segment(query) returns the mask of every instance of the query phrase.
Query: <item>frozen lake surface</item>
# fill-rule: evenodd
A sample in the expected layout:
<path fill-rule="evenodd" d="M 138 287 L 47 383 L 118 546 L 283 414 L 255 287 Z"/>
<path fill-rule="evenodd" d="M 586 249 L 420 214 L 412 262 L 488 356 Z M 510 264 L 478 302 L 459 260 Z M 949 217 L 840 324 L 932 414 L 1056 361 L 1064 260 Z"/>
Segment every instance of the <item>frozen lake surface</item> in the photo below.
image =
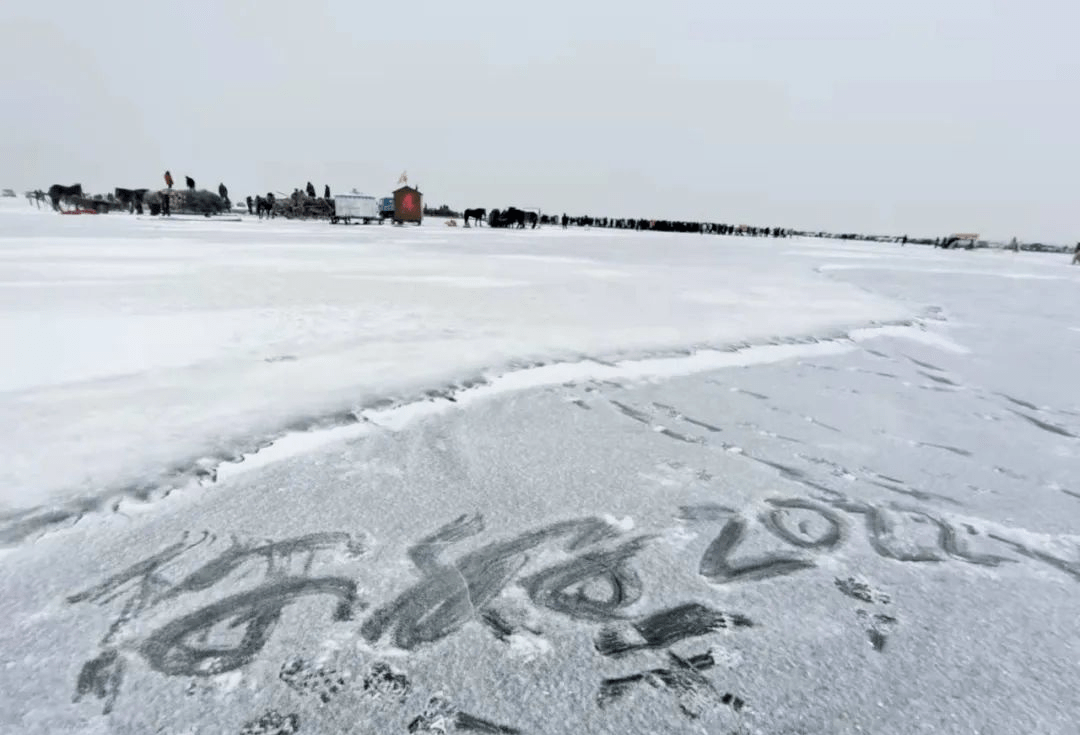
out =
<path fill-rule="evenodd" d="M 1080 716 L 1077 615 L 1080 568 L 1080 271 L 1061 256 L 812 241 L 558 229 L 516 232 L 453 228 L 336 227 L 299 222 L 158 222 L 120 216 L 57 217 L 13 200 L 0 206 L 0 505 L 1 723 L 23 733 L 584 733 L 1072 733 Z"/>

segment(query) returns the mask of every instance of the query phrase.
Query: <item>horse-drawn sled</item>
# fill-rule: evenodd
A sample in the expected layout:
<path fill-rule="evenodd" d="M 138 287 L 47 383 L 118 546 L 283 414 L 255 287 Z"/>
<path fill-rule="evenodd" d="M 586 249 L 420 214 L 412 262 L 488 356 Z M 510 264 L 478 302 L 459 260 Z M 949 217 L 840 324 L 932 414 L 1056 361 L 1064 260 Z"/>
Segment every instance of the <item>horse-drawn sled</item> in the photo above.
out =
<path fill-rule="evenodd" d="M 974 249 L 978 246 L 979 236 L 977 233 L 955 233 L 942 239 L 940 247 L 947 249 L 957 249 L 961 247 L 968 250 Z"/>
<path fill-rule="evenodd" d="M 116 204 L 100 197 L 89 197 L 84 194 L 81 184 L 75 184 L 70 186 L 58 185 L 51 186 L 47 193 L 54 210 L 62 214 L 96 214 L 109 212 Z"/>
<path fill-rule="evenodd" d="M 275 199 L 273 212 L 274 216 L 280 216 L 289 219 L 331 219 L 334 214 L 334 202 L 325 198 L 312 197 L 301 191 L 296 191 L 293 195 L 280 197 Z"/>
<path fill-rule="evenodd" d="M 487 216 L 488 225 L 493 228 L 513 228 L 524 229 L 527 225 L 534 229 L 538 226 L 540 214 L 538 210 L 531 210 L 509 207 L 504 210 L 493 209 Z"/>
<path fill-rule="evenodd" d="M 143 198 L 152 216 L 163 215 L 167 216 L 188 215 L 203 217 L 217 216 L 228 212 L 228 207 L 224 198 L 218 194 L 207 190 L 186 190 L 165 189 L 145 194 Z"/>

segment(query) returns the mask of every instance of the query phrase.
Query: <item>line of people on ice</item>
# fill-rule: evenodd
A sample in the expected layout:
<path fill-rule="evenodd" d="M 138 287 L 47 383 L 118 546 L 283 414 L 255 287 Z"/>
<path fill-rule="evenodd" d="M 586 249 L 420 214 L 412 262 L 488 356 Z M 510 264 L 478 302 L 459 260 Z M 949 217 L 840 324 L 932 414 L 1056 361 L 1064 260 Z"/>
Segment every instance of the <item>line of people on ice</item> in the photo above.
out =
<path fill-rule="evenodd" d="M 559 223 L 565 229 L 571 226 L 582 227 L 656 231 L 665 232 L 713 234 L 758 237 L 789 237 L 794 232 L 788 228 L 774 227 L 764 227 L 706 222 L 634 219 L 584 216 L 570 216 L 564 213 L 559 220 L 550 217 L 552 224 Z"/>

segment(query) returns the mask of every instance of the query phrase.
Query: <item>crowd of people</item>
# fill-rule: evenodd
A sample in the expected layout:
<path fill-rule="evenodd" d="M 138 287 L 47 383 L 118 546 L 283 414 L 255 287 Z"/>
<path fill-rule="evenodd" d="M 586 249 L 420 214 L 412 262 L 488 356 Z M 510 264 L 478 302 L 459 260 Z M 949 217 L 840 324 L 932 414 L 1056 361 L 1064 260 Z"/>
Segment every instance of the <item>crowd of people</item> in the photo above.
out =
<path fill-rule="evenodd" d="M 557 222 L 565 229 L 571 226 L 686 233 L 733 235 L 757 237 L 788 237 L 793 231 L 780 227 L 764 227 L 706 222 L 612 218 L 605 217 L 579 216 L 572 217 L 564 213 Z M 550 220 L 555 224 L 553 216 Z"/>

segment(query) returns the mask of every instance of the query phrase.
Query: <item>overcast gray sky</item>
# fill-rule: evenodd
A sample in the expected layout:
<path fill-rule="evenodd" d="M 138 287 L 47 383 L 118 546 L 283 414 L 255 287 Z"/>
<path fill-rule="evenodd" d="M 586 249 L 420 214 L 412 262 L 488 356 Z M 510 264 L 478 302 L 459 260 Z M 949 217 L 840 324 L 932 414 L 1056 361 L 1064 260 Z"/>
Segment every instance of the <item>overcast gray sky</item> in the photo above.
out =
<path fill-rule="evenodd" d="M 925 234 L 962 231 L 1068 242 L 1080 240 L 1080 4 L 1073 0 L 908 0 L 883 4 L 867 0 L 655 2 L 365 2 L 353 0 L 140 0 L 9 2 L 0 6 L 0 186 L 24 189 L 79 181 L 92 190 L 159 185 L 165 168 L 211 189 L 224 180 L 233 195 L 289 190 L 306 182 L 385 195 L 405 169 L 432 205 L 503 207 L 510 204 L 583 214 L 697 219 L 839 230 Z"/>

